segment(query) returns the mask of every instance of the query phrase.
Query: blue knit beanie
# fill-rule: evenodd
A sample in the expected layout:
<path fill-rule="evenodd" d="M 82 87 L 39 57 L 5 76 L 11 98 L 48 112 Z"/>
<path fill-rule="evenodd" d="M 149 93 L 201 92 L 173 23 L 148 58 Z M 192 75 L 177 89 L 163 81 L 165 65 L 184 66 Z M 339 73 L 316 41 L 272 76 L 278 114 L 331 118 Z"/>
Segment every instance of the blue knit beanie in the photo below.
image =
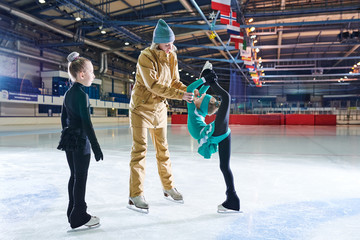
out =
<path fill-rule="evenodd" d="M 206 117 L 208 113 L 208 109 L 210 100 L 212 97 L 211 95 L 206 94 L 203 99 L 201 104 L 200 107 L 199 111 L 198 111 L 201 116 Z"/>
<path fill-rule="evenodd" d="M 159 20 L 154 30 L 153 35 L 153 42 L 156 43 L 169 43 L 174 41 L 175 40 L 175 36 L 173 31 L 172 30 L 167 24 L 164 20 L 160 19 Z"/>

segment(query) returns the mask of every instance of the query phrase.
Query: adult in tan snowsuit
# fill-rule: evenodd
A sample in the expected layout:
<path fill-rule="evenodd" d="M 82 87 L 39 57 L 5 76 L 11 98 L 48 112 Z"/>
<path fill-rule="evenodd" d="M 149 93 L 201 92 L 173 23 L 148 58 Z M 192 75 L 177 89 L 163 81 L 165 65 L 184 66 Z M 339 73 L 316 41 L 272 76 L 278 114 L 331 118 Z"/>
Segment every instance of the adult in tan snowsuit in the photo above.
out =
<path fill-rule="evenodd" d="M 167 112 L 168 104 L 166 98 L 173 99 L 192 101 L 193 93 L 186 93 L 186 86 L 180 80 L 177 57 L 175 52 L 176 48 L 173 44 L 175 37 L 173 31 L 161 18 L 158 22 L 153 34 L 153 42 L 151 46 L 143 50 L 139 56 L 137 66 L 136 77 L 136 81 L 132 91 L 130 105 L 130 125 L 132 133 L 132 145 L 130 167 L 130 186 L 129 207 L 148 210 L 148 206 L 143 194 L 143 187 L 145 175 L 145 160 L 147 149 L 147 131 L 149 130 L 156 152 L 157 166 L 165 196 L 179 202 L 183 202 L 183 197 L 174 187 L 168 148 L 167 135 Z"/>

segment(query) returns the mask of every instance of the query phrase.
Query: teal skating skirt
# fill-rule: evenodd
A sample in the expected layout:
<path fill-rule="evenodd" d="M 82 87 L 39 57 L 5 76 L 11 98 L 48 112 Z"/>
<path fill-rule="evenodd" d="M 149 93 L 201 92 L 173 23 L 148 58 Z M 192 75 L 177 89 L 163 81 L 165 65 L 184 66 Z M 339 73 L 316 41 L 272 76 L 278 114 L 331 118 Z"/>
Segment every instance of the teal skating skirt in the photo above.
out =
<path fill-rule="evenodd" d="M 212 154 L 217 152 L 218 150 L 218 143 L 219 143 L 223 140 L 229 135 L 231 131 L 228 127 L 228 131 L 224 134 L 217 136 L 212 136 L 215 127 L 214 122 L 213 122 L 204 127 L 200 133 L 200 138 L 198 141 L 199 145 L 198 149 L 198 153 L 204 157 L 206 159 L 210 159 Z"/>

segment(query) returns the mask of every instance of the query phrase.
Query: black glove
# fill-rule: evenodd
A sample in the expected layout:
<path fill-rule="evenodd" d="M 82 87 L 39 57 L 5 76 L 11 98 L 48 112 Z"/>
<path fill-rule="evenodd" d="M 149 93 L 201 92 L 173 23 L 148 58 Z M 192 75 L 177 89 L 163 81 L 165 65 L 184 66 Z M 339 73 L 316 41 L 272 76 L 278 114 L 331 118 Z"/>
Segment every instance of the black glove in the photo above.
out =
<path fill-rule="evenodd" d="M 96 161 L 103 160 L 103 154 L 99 145 L 97 144 L 93 146 L 92 145 L 92 149 L 94 153 Z"/>
<path fill-rule="evenodd" d="M 205 86 L 209 86 L 212 83 L 217 82 L 218 78 L 218 77 L 215 72 L 215 71 L 210 69 L 205 69 L 202 73 L 201 75 L 203 75 L 200 77 L 204 77 L 206 81 L 204 84 Z"/>

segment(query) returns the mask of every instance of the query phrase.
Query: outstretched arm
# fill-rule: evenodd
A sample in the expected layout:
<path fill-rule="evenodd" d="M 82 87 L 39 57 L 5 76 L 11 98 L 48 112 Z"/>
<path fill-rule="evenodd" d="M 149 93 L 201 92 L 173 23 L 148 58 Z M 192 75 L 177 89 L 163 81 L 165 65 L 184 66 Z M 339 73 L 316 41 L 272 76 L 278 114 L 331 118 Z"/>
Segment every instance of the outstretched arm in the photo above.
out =
<path fill-rule="evenodd" d="M 205 81 L 205 79 L 201 78 L 192 83 L 187 87 L 187 92 L 194 92 L 195 89 L 202 85 Z"/>

